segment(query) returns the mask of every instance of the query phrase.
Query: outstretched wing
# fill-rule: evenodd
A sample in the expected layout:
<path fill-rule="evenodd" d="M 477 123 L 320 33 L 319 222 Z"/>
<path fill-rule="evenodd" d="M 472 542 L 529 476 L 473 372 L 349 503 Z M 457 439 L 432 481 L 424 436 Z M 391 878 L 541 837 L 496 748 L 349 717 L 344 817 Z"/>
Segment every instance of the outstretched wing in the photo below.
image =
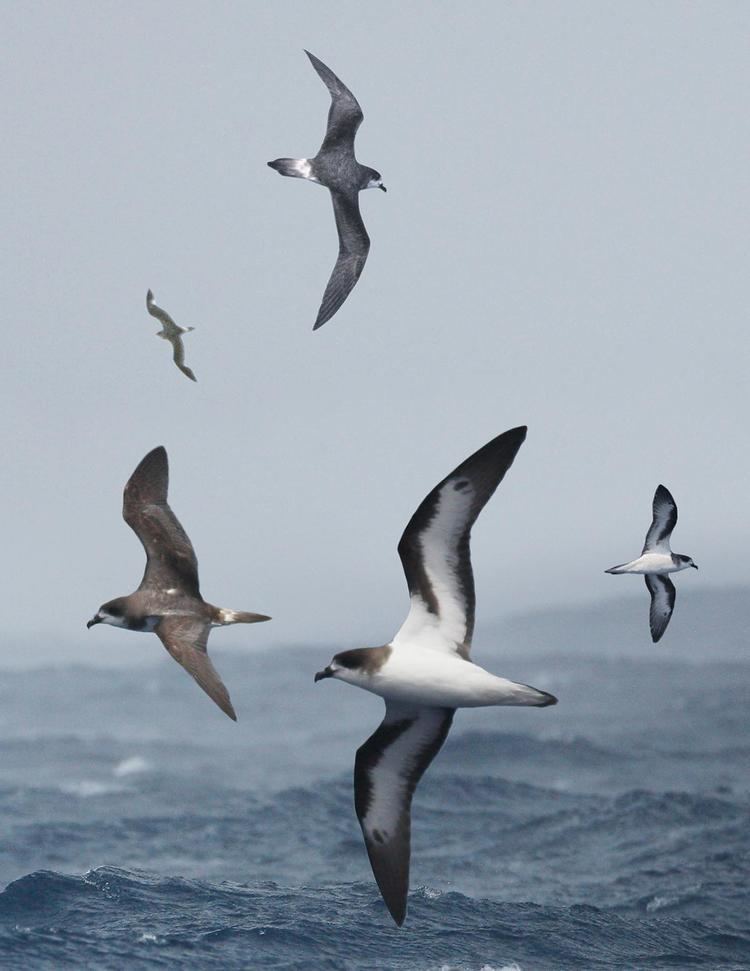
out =
<path fill-rule="evenodd" d="M 166 450 L 160 446 L 148 453 L 139 464 L 125 486 L 123 500 L 123 518 L 140 539 L 147 556 L 146 568 L 139 589 L 148 588 L 163 590 L 175 587 L 190 595 L 199 597 L 198 564 L 191 542 L 167 502 L 168 482 L 168 463 Z"/>
<path fill-rule="evenodd" d="M 409 883 L 410 848 L 410 812 L 413 793 L 424 772 L 440 749 L 449 731 L 454 713 L 453 709 L 410 707 L 388 703 L 384 720 L 376 731 L 359 749 L 356 756 L 354 774 L 355 806 L 375 879 L 388 909 L 399 926 L 405 918 Z"/>
<path fill-rule="evenodd" d="M 153 294 L 150 288 L 147 292 L 147 308 L 148 312 L 162 323 L 166 329 L 173 329 L 179 333 L 179 328 L 168 313 L 153 302 Z"/>
<path fill-rule="evenodd" d="M 664 633 L 670 620 L 674 607 L 676 596 L 676 589 L 669 577 L 656 574 L 646 574 L 644 578 L 651 597 L 649 620 L 652 639 L 654 643 L 658 642 Z"/>
<path fill-rule="evenodd" d="M 170 337 L 173 348 L 173 361 L 184 374 L 193 381 L 197 383 L 197 379 L 191 369 L 184 364 L 184 344 L 182 339 L 178 334 Z"/>
<path fill-rule="evenodd" d="M 670 492 L 661 483 L 656 489 L 653 500 L 653 509 L 652 522 L 646 536 L 642 553 L 655 552 L 667 554 L 671 553 L 670 538 L 677 521 L 677 509 L 676 504 Z"/>
<path fill-rule="evenodd" d="M 349 147 L 353 154 L 355 134 L 363 119 L 363 113 L 354 95 L 324 63 L 308 51 L 305 51 L 316 71 L 325 84 L 331 96 L 331 104 L 328 117 L 326 134 L 320 149 L 321 152 L 334 147 Z"/>
<path fill-rule="evenodd" d="M 405 622 L 392 642 L 394 648 L 415 643 L 456 653 L 468 659 L 474 623 L 475 596 L 470 554 L 470 534 L 474 522 L 510 467 L 526 435 L 527 427 L 521 426 L 501 434 L 468 458 L 434 488 L 418 507 L 402 535 L 398 548 L 411 598 L 411 607 Z"/>
<path fill-rule="evenodd" d="M 156 633 L 170 654 L 194 679 L 227 716 L 236 722 L 237 718 L 226 688 L 207 654 L 207 642 L 211 627 L 209 623 L 197 618 L 186 616 L 173 615 L 162 618 L 155 628 Z"/>
<path fill-rule="evenodd" d="M 339 239 L 339 251 L 337 260 L 325 291 L 313 330 L 316 330 L 324 324 L 339 310 L 360 277 L 369 253 L 370 243 L 360 212 L 357 192 L 350 196 L 342 193 L 331 191 L 333 205 Z"/>

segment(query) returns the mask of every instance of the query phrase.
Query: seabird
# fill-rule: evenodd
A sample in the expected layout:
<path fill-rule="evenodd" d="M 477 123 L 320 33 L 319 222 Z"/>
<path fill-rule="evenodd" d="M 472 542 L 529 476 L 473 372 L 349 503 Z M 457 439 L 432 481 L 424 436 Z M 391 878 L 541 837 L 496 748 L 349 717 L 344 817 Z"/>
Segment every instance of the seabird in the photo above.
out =
<path fill-rule="evenodd" d="M 173 360 L 176 365 L 188 378 L 195 382 L 197 380 L 192 370 L 184 364 L 184 347 L 182 339 L 182 335 L 194 330 L 194 327 L 183 327 L 176 324 L 169 314 L 153 302 L 153 292 L 149 289 L 147 293 L 147 308 L 149 313 L 161 322 L 163 330 L 156 332 L 158 336 L 170 342 L 173 347 Z"/>
<path fill-rule="evenodd" d="M 353 94 L 327 66 L 310 52 L 305 51 L 316 71 L 330 92 L 331 100 L 326 134 L 317 155 L 310 159 L 279 158 L 266 164 L 285 176 L 305 179 L 330 189 L 339 239 L 339 255 L 323 297 L 314 328 L 318 329 L 338 311 L 357 282 L 367 259 L 370 243 L 360 212 L 358 195 L 361 190 L 375 187 L 387 192 L 378 171 L 358 163 L 354 151 L 355 135 L 364 117 L 361 108 Z"/>
<path fill-rule="evenodd" d="M 197 559 L 189 538 L 168 504 L 168 462 L 166 450 L 160 446 L 148 453 L 139 464 L 125 486 L 123 500 L 123 518 L 140 539 L 147 556 L 146 568 L 139 588 L 128 596 L 116 598 L 102 605 L 86 627 L 104 623 L 134 631 L 155 632 L 173 658 L 184 667 L 199 685 L 230 718 L 236 721 L 236 715 L 227 690 L 207 654 L 207 641 L 212 627 L 240 623 L 253 623 L 270 620 L 266 615 L 220 608 L 204 601 L 200 594 Z"/>
<path fill-rule="evenodd" d="M 653 643 L 658 642 L 666 630 L 673 611 L 676 597 L 676 588 L 667 575 L 692 567 L 699 569 L 690 556 L 673 553 L 670 546 L 670 538 L 678 517 L 676 504 L 669 490 L 660 484 L 654 493 L 652 522 L 647 533 L 644 546 L 640 557 L 628 563 L 615 566 L 604 572 L 611 574 L 643 574 L 651 598 L 650 613 L 650 629 Z"/>
<path fill-rule="evenodd" d="M 495 676 L 469 660 L 475 613 L 475 596 L 470 554 L 470 532 L 476 519 L 510 467 L 526 435 L 526 426 L 502 433 L 463 462 L 430 492 L 410 519 L 398 547 L 412 603 L 405 622 L 391 642 L 384 646 L 348 650 L 338 654 L 314 679 L 337 678 L 381 696 L 386 704 L 385 720 L 356 753 L 354 775 L 355 807 L 377 885 L 396 924 L 401 925 L 406 915 L 410 857 L 410 808 L 415 787 L 447 737 L 456 708 L 505 705 L 546 706 L 555 704 L 557 699 L 547 692 Z"/>

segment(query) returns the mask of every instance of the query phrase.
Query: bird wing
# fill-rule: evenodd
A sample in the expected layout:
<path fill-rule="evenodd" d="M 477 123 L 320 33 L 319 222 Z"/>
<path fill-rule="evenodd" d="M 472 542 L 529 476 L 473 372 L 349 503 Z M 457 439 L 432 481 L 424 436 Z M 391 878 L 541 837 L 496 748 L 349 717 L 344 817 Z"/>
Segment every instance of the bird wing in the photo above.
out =
<path fill-rule="evenodd" d="M 334 147 L 348 146 L 353 153 L 355 136 L 364 116 L 359 104 L 353 94 L 325 64 L 308 51 L 305 51 L 314 68 L 325 84 L 331 96 L 331 104 L 328 117 L 326 134 L 320 149 L 321 152 Z"/>
<path fill-rule="evenodd" d="M 149 289 L 147 293 L 147 309 L 150 314 L 162 323 L 166 331 L 173 330 L 179 334 L 179 328 L 169 314 L 153 302 L 153 292 Z"/>
<path fill-rule="evenodd" d="M 237 718 L 226 688 L 207 654 L 207 643 L 211 625 L 203 619 L 190 616 L 168 615 L 161 619 L 154 630 L 170 654 L 194 679 L 227 716 L 236 722 Z"/>
<path fill-rule="evenodd" d="M 316 330 L 329 320 L 340 308 L 357 282 L 366 262 L 370 246 L 370 240 L 362 219 L 359 207 L 358 192 L 352 195 L 331 191 L 334 212 L 339 239 L 339 251 L 336 263 L 326 288 L 313 329 Z"/>
<path fill-rule="evenodd" d="M 176 334 L 169 337 L 173 350 L 173 361 L 184 374 L 193 381 L 198 382 L 192 370 L 184 364 L 184 344 L 180 334 Z"/>
<path fill-rule="evenodd" d="M 166 450 L 160 446 L 148 453 L 139 464 L 125 486 L 123 498 L 123 518 L 140 539 L 147 556 L 147 564 L 139 589 L 149 588 L 161 590 L 176 587 L 183 593 L 199 597 L 198 563 L 192 544 L 167 502 L 168 482 L 168 462 Z"/>
<path fill-rule="evenodd" d="M 676 596 L 676 589 L 669 577 L 656 574 L 645 574 L 644 578 L 651 597 L 649 620 L 652 639 L 654 643 L 658 642 L 664 633 L 670 620 L 674 607 Z"/>
<path fill-rule="evenodd" d="M 387 907 L 398 925 L 402 924 L 405 916 L 409 881 L 410 847 L 410 811 L 413 793 L 419 781 L 444 742 L 452 722 L 455 710 L 387 703 L 385 718 L 377 730 L 357 751 L 354 772 L 355 806 L 374 876 Z"/>
<path fill-rule="evenodd" d="M 407 525 L 398 547 L 410 594 L 411 604 L 408 616 L 392 642 L 392 648 L 417 644 L 459 654 L 468 659 L 474 623 L 475 595 L 470 553 L 470 535 L 472 527 L 482 509 L 506 474 L 526 436 L 526 426 L 521 426 L 501 434 L 469 457 L 435 487 L 422 502 Z"/>
<path fill-rule="evenodd" d="M 677 521 L 677 509 L 676 504 L 670 492 L 661 483 L 656 489 L 653 500 L 653 509 L 652 522 L 647 533 L 642 553 L 655 552 L 667 554 L 671 553 L 670 538 Z"/>

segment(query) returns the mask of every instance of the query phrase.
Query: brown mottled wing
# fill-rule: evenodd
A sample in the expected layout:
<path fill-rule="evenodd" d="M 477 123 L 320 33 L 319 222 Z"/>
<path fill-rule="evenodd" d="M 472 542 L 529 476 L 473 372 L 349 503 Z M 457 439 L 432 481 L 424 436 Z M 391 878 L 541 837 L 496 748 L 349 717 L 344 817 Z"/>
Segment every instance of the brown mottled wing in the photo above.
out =
<path fill-rule="evenodd" d="M 339 239 L 339 251 L 336 263 L 326 288 L 313 329 L 316 330 L 329 320 L 340 308 L 357 282 L 366 262 L 370 246 L 370 240 L 365 228 L 359 208 L 358 193 L 349 196 L 339 192 L 331 191 L 333 205 Z"/>
<path fill-rule="evenodd" d="M 405 919 L 409 882 L 410 850 L 410 815 L 412 796 L 419 781 L 444 742 L 451 725 L 454 713 L 453 709 L 404 706 L 388 703 L 384 720 L 376 731 L 357 751 L 354 772 L 355 806 L 375 879 L 388 909 L 399 927 Z"/>
<path fill-rule="evenodd" d="M 329 68 L 309 51 L 305 51 L 316 71 L 325 84 L 331 96 L 331 104 L 328 117 L 326 134 L 320 149 L 321 152 L 332 148 L 346 146 L 354 153 L 354 141 L 357 130 L 363 119 L 363 113 L 354 95 Z"/>
<path fill-rule="evenodd" d="M 470 535 L 474 522 L 512 464 L 526 436 L 527 427 L 521 426 L 501 434 L 469 457 L 435 487 L 421 503 L 405 529 L 398 547 L 411 598 L 411 607 L 406 620 L 392 642 L 394 649 L 416 643 L 468 657 L 474 627 L 475 593 L 470 554 Z"/>
<path fill-rule="evenodd" d="M 644 578 L 651 597 L 649 620 L 652 639 L 654 643 L 658 642 L 664 633 L 671 618 L 676 598 L 676 588 L 668 577 L 655 574 L 646 574 Z"/>
<path fill-rule="evenodd" d="M 226 688 L 207 654 L 207 642 L 211 627 L 208 622 L 192 617 L 175 615 L 163 617 L 154 630 L 170 654 L 194 679 L 227 716 L 236 722 L 237 718 Z"/>
<path fill-rule="evenodd" d="M 178 334 L 170 338 L 173 347 L 173 361 L 184 374 L 193 381 L 197 383 L 197 379 L 191 369 L 184 364 L 184 345 L 182 339 Z"/>
<path fill-rule="evenodd" d="M 676 504 L 670 492 L 661 483 L 655 491 L 652 508 L 652 522 L 647 533 L 642 553 L 650 552 L 671 553 L 670 538 L 677 521 L 677 509 Z"/>
<path fill-rule="evenodd" d="M 191 542 L 167 502 L 168 482 L 168 463 L 166 450 L 160 446 L 148 453 L 136 468 L 125 487 L 123 501 L 123 518 L 140 539 L 147 556 L 146 568 L 139 589 L 147 588 L 161 590 L 176 588 L 185 593 L 199 597 L 198 563 Z"/>

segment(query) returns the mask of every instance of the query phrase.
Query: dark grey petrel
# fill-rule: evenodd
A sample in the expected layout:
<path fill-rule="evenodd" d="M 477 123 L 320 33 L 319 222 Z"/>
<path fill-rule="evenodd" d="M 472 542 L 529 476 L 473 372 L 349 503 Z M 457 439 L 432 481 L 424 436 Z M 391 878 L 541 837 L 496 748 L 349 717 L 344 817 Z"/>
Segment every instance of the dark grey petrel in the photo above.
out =
<path fill-rule="evenodd" d="M 339 240 L 338 258 L 324 294 L 313 330 L 318 329 L 338 311 L 354 287 L 364 267 L 371 244 L 359 210 L 359 191 L 370 188 L 378 188 L 387 191 L 378 172 L 359 163 L 355 157 L 354 142 L 357 130 L 363 119 L 363 113 L 355 97 L 333 72 L 310 52 L 306 51 L 311 63 L 330 92 L 331 100 L 326 134 L 317 155 L 310 159 L 279 158 L 267 164 L 285 176 L 306 179 L 328 188 L 331 194 Z"/>
<path fill-rule="evenodd" d="M 149 313 L 161 322 L 163 330 L 156 332 L 158 336 L 170 342 L 173 348 L 173 360 L 177 367 L 190 379 L 196 383 L 197 380 L 192 370 L 184 364 L 184 345 L 182 339 L 182 335 L 195 329 L 191 327 L 178 326 L 168 313 L 154 303 L 152 290 L 148 289 L 147 294 L 147 308 Z"/>
<path fill-rule="evenodd" d="M 146 568 L 139 588 L 132 594 L 112 600 L 102 605 L 86 627 L 104 623 L 134 631 L 155 632 L 173 658 L 184 667 L 199 685 L 230 718 L 236 721 L 236 715 L 227 690 L 207 654 L 207 640 L 212 627 L 238 623 L 252 623 L 270 620 L 266 615 L 219 608 L 203 600 L 199 590 L 197 559 L 190 540 L 168 504 L 168 463 L 166 450 L 160 446 L 148 453 L 139 464 L 125 486 L 123 501 L 123 518 L 141 540 L 147 556 Z"/>
<path fill-rule="evenodd" d="M 376 732 L 357 750 L 354 773 L 355 806 L 375 879 L 393 919 L 401 925 L 406 915 L 410 858 L 410 810 L 415 787 L 446 739 L 456 708 L 505 705 L 545 707 L 556 703 L 555 697 L 545 691 L 493 675 L 469 659 L 476 606 L 470 551 L 470 534 L 477 517 L 510 468 L 526 436 L 525 426 L 501 434 L 469 457 L 435 487 L 420 504 L 403 533 L 398 548 L 411 599 L 410 610 L 403 625 L 389 644 L 380 647 L 353 649 L 338 653 L 327 667 L 315 675 L 315 679 L 336 678 L 381 696 L 385 701 L 385 717 Z"/>

